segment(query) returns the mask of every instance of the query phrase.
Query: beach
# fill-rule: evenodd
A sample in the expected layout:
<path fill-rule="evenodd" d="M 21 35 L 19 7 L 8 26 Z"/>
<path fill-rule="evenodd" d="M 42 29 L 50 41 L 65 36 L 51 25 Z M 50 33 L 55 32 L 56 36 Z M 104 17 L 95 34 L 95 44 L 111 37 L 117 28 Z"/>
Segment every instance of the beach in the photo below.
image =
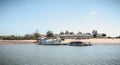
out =
<path fill-rule="evenodd" d="M 77 41 L 90 42 L 92 44 L 120 44 L 120 39 L 64 39 L 66 40 L 62 41 L 62 43 L 67 44 L 71 42 L 72 41 Z M 36 40 L 0 40 L 0 45 L 7 44 L 38 44 L 34 42 L 36 42 Z"/>
<path fill-rule="evenodd" d="M 93 44 L 120 44 L 120 39 L 88 39 L 83 41 L 89 41 Z"/>
<path fill-rule="evenodd" d="M 7 44 L 32 44 L 36 42 L 36 40 L 0 40 L 0 45 Z"/>
<path fill-rule="evenodd" d="M 120 44 L 120 39 L 66 39 L 66 40 L 62 42 L 64 43 L 68 43 L 72 41 L 77 41 L 90 42 L 92 44 Z"/>

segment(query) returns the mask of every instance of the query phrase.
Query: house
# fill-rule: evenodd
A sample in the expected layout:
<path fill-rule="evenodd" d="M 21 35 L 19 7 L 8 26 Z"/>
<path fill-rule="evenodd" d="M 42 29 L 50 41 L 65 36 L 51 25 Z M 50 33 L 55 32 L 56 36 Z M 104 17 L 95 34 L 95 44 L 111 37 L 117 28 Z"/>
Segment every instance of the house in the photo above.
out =
<path fill-rule="evenodd" d="M 94 37 L 90 34 L 83 33 L 85 34 L 66 34 L 60 35 L 61 38 L 70 39 L 76 39 L 83 38 L 81 39 L 90 38 Z"/>

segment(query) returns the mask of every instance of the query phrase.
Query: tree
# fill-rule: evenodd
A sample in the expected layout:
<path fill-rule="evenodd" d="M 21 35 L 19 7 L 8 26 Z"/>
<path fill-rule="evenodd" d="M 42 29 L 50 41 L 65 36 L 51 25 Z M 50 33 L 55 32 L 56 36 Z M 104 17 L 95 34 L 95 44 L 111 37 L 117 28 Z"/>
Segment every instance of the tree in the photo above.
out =
<path fill-rule="evenodd" d="M 64 35 L 64 31 L 63 33 L 61 30 L 60 35 Z"/>
<path fill-rule="evenodd" d="M 94 38 L 98 37 L 97 36 L 97 30 L 93 30 L 92 33 Z"/>
<path fill-rule="evenodd" d="M 74 34 L 74 32 L 70 32 L 69 34 Z"/>
<path fill-rule="evenodd" d="M 69 34 L 69 32 L 70 31 L 66 30 L 65 34 Z"/>
<path fill-rule="evenodd" d="M 85 34 L 91 35 L 91 33 L 87 33 Z"/>
<path fill-rule="evenodd" d="M 106 38 L 110 39 L 113 37 L 109 36 Z"/>
<path fill-rule="evenodd" d="M 3 38 L 3 36 L 0 36 L 0 40 L 4 39 Z"/>
<path fill-rule="evenodd" d="M 120 36 L 116 36 L 118 37 L 114 37 L 116 38 L 120 38 Z"/>
<path fill-rule="evenodd" d="M 78 34 L 82 34 L 82 32 L 78 32 L 77 34 L 80 35 Z"/>
<path fill-rule="evenodd" d="M 30 40 L 31 39 L 31 35 L 27 34 L 24 36 L 25 41 L 26 40 Z"/>
<path fill-rule="evenodd" d="M 16 36 L 16 40 L 23 40 L 24 36 Z"/>
<path fill-rule="evenodd" d="M 40 35 L 41 34 L 36 32 L 33 34 L 36 39 L 38 39 L 38 38 Z"/>
<path fill-rule="evenodd" d="M 16 39 L 15 35 L 11 35 L 9 36 L 5 36 L 4 35 L 3 40 L 16 40 Z"/>
<path fill-rule="evenodd" d="M 15 40 L 15 38 L 16 40 L 15 35 L 11 35 L 10 37 L 9 35 L 10 40 Z"/>
<path fill-rule="evenodd" d="M 34 36 L 36 39 L 38 43 L 38 39 L 40 35 L 39 30 L 36 30 L 35 34 L 34 32 Z"/>
<path fill-rule="evenodd" d="M 102 36 L 104 37 L 108 36 L 104 33 L 102 33 Z"/>
<path fill-rule="evenodd" d="M 49 37 L 49 38 L 54 36 L 53 32 L 51 31 L 47 31 L 46 35 L 47 33 L 47 37 Z"/>

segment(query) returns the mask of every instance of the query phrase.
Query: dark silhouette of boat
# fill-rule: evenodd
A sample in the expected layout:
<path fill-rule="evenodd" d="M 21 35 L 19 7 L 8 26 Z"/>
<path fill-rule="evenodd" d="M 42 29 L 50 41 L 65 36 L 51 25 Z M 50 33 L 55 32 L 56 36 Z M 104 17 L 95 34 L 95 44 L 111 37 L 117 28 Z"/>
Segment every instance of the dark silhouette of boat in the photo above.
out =
<path fill-rule="evenodd" d="M 72 41 L 72 43 L 71 41 L 69 45 L 72 46 L 91 46 L 92 44 L 90 42 L 86 43 L 88 42 L 76 41 Z"/>

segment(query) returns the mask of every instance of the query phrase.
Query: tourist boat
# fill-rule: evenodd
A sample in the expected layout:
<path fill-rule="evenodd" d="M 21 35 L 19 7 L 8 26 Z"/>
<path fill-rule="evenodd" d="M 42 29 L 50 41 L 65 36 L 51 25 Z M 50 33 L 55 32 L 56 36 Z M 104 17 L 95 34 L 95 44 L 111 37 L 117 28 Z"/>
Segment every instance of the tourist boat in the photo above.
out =
<path fill-rule="evenodd" d="M 86 43 L 88 42 L 76 41 L 72 41 L 72 43 L 71 41 L 69 45 L 72 46 L 91 46 L 92 44 L 90 42 Z"/>
<path fill-rule="evenodd" d="M 50 41 L 51 40 L 48 40 L 45 36 L 43 39 L 42 37 L 39 41 L 39 44 L 44 45 L 61 45 L 62 44 L 62 40 L 59 38 L 58 38 L 54 40 L 54 39 Z"/>

